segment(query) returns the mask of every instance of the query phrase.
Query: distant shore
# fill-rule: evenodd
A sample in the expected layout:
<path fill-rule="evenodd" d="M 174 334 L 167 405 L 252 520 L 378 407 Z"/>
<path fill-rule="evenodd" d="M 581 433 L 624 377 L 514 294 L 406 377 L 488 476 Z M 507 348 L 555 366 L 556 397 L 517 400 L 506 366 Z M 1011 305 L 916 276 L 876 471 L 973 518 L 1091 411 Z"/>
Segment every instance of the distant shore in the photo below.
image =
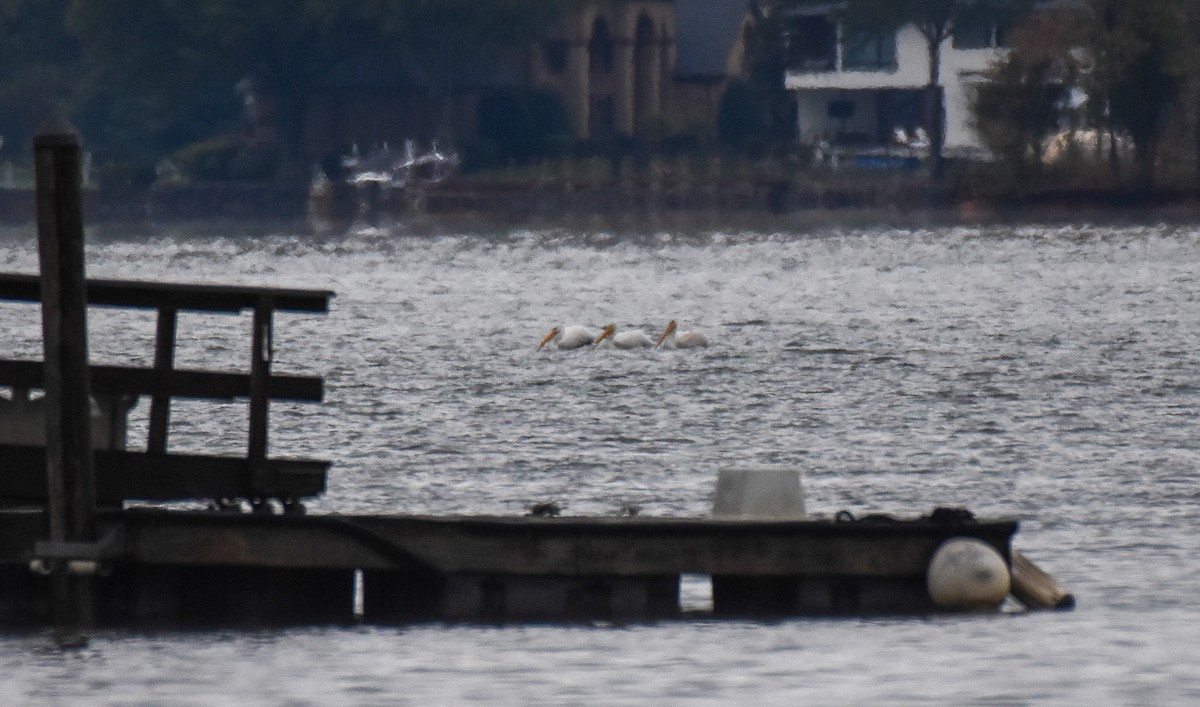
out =
<path fill-rule="evenodd" d="M 578 230 L 764 230 L 841 226 L 850 227 L 1045 222 L 1049 223 L 1159 221 L 1186 223 L 1200 221 L 1200 200 L 1193 192 L 1077 190 L 963 199 L 947 186 L 935 186 L 911 175 L 880 179 L 795 180 L 754 179 L 688 186 L 638 183 L 616 184 L 520 184 L 462 180 L 433 185 L 418 192 L 398 190 L 369 197 L 364 192 L 345 186 L 337 196 L 317 194 L 307 187 L 226 183 L 115 191 L 90 190 L 85 193 L 84 215 L 89 224 L 137 231 L 199 223 L 216 223 L 331 235 L 365 227 L 398 225 L 411 232 L 457 232 L 493 228 L 568 228 Z M 35 197 L 30 189 L 0 189 L 0 224 L 11 226 L 34 225 Z"/>

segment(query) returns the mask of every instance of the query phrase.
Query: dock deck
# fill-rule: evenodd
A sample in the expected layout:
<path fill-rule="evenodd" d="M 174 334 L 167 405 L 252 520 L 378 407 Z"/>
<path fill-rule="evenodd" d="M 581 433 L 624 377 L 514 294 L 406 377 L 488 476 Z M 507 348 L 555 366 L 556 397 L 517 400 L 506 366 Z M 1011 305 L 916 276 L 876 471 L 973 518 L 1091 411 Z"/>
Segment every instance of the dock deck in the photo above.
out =
<path fill-rule="evenodd" d="M 913 519 L 755 521 L 707 518 L 278 515 L 146 508 L 97 513 L 97 545 L 99 617 L 118 626 L 364 621 L 384 624 L 420 620 L 489 621 L 554 620 L 638 620 L 680 617 L 680 576 L 706 575 L 712 578 L 713 616 L 748 616 L 899 614 L 936 611 L 926 591 L 926 569 L 937 546 L 951 537 L 978 537 L 1008 558 L 1017 523 L 1011 520 L 978 521 L 960 512 Z M 0 571 L 26 603 L 3 602 L 0 624 L 44 614 L 37 600 L 44 579 L 28 572 L 40 539 L 45 537 L 45 515 L 39 508 L 0 511 Z M 362 615 L 354 614 L 356 592 Z"/>

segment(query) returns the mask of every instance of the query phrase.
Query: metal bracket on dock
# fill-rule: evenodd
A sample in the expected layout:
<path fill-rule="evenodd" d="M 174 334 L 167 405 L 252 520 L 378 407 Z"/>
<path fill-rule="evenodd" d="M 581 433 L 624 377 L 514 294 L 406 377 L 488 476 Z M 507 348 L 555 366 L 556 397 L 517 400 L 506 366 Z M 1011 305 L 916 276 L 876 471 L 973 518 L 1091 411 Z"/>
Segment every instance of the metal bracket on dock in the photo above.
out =
<path fill-rule="evenodd" d="M 67 574 L 78 575 L 94 575 L 104 573 L 103 562 L 120 557 L 124 550 L 124 532 L 120 529 L 112 529 L 96 542 L 74 542 L 36 541 L 30 562 L 30 570 L 35 574 L 50 575 L 55 562 L 64 562 Z"/>

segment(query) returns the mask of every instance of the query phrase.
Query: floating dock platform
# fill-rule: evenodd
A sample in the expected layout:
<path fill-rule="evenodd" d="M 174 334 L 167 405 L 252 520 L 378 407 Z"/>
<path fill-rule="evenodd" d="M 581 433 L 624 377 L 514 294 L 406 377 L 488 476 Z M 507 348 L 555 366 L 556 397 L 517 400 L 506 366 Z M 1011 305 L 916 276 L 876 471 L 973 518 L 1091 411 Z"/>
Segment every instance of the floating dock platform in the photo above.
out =
<path fill-rule="evenodd" d="M 622 621 L 681 618 L 680 576 L 705 575 L 712 578 L 712 615 L 722 617 L 909 614 L 938 611 L 926 588 L 926 570 L 937 547 L 949 538 L 978 538 L 1009 558 L 1015 521 L 980 521 L 961 513 L 935 513 L 920 519 L 806 520 L 784 521 L 670 518 L 343 516 L 133 509 L 97 512 L 98 543 L 70 558 L 85 572 L 95 573 L 97 619 L 103 624 L 139 627 L 363 622 L 385 624 L 435 620 L 475 622 L 607 620 Z M 40 624 L 50 620 L 48 578 L 30 571 L 47 530 L 47 518 L 41 509 L 0 510 L 0 625 Z"/>
<path fill-rule="evenodd" d="M 53 125 L 35 139 L 41 274 L 0 274 L 0 299 L 41 304 L 45 361 L 0 359 L 0 469 L 0 629 L 52 625 L 65 646 L 94 626 L 185 627 L 445 621 L 634 621 L 682 617 L 681 576 L 702 575 L 712 579 L 711 615 L 726 617 L 901 614 L 945 609 L 930 596 L 930 564 L 951 539 L 986 551 L 1003 576 L 1003 594 L 989 600 L 993 609 L 1007 596 L 1011 574 L 1013 596 L 1030 607 L 1066 608 L 1074 599 L 1011 547 L 1017 523 L 1010 519 L 982 520 L 963 510 L 936 509 L 926 517 L 903 520 L 877 515 L 855 518 L 845 511 L 827 519 L 722 513 L 710 518 L 558 517 L 551 513 L 516 517 L 305 514 L 303 500 L 324 493 L 330 462 L 267 454 L 269 403 L 273 400 L 320 402 L 324 391 L 320 377 L 278 374 L 272 370 L 274 312 L 325 313 L 333 292 L 95 280 L 84 278 L 78 138 Z M 187 310 L 253 314 L 248 372 L 177 370 L 174 359 L 178 313 Z M 170 405 L 174 398 L 245 400 L 249 410 L 245 455 L 180 454 L 169 451 Z M 153 367 L 96 366 L 87 359 L 86 312 L 91 305 L 156 310 L 157 324 Z M 125 413 L 141 395 L 150 399 L 148 440 L 135 450 L 125 444 Z M 155 502 L 200 501 L 211 510 L 177 510 Z"/>

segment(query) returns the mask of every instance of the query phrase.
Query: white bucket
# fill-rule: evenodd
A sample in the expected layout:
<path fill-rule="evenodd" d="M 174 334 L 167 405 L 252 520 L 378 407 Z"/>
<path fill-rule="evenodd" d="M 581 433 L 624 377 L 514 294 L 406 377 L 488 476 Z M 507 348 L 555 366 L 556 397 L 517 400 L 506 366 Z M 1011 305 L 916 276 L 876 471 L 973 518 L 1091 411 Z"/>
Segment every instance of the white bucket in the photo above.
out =
<path fill-rule="evenodd" d="M 727 518 L 773 520 L 797 519 L 805 517 L 805 510 L 799 470 L 791 467 L 737 467 L 720 469 L 713 505 L 712 515 L 717 518 Z"/>

